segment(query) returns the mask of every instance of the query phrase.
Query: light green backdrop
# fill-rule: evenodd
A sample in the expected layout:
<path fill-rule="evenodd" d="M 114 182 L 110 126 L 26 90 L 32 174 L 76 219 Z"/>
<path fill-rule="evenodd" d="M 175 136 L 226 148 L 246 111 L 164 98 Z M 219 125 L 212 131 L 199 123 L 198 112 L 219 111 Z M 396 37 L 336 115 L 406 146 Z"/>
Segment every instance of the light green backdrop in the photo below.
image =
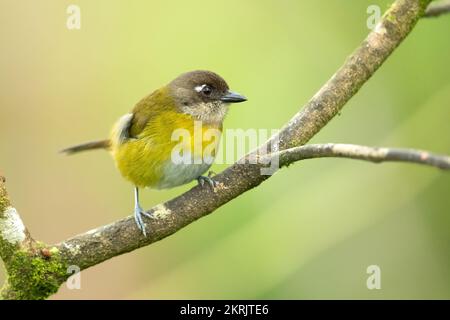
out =
<path fill-rule="evenodd" d="M 6 175 L 12 200 L 35 238 L 51 244 L 132 213 L 132 188 L 119 175 L 107 153 L 100 152 L 67 157 L 56 154 L 58 150 L 71 144 L 104 137 L 119 116 L 129 111 L 139 99 L 182 72 L 198 68 L 214 70 L 226 78 L 231 87 L 247 96 L 250 101 L 233 107 L 226 122 L 228 128 L 279 128 L 302 106 L 337 69 L 368 32 L 366 8 L 373 3 L 387 9 L 388 1 L 300 1 L 296 0 L 158 1 L 47 1 L 0 0 L 0 170 Z M 114 259 L 83 272 L 81 290 L 62 289 L 54 298 L 283 298 L 287 299 L 308 298 L 450 298 L 450 175 L 432 168 L 406 164 L 373 164 L 341 159 L 322 159 L 302 162 L 283 170 L 264 184 L 161 242 Z M 401 147 L 415 147 L 450 154 L 450 15 L 439 18 L 423 20 L 376 74 L 346 106 L 340 116 L 314 138 L 313 142 L 339 142 Z M 146 191 L 141 194 L 146 208 L 180 194 L 193 184 L 168 191 Z M 382 290 L 366 289 L 366 267 L 373 264 L 381 266 Z M 66 29 L 66 8 L 71 2 L 81 7 L 81 30 Z M 220 171 L 226 165 L 216 165 L 213 170 Z"/>

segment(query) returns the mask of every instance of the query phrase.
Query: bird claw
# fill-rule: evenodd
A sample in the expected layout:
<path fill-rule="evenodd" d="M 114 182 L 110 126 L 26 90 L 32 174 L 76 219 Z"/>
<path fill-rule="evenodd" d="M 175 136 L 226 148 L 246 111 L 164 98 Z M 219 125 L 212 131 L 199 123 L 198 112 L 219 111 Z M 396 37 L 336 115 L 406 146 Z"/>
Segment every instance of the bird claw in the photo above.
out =
<path fill-rule="evenodd" d="M 212 174 L 214 174 L 211 170 L 208 174 L 208 176 L 199 176 L 197 179 L 198 182 L 201 187 L 203 187 L 206 181 L 208 183 L 210 187 L 214 190 L 218 185 L 218 182 L 214 180 L 211 178 Z"/>
<path fill-rule="evenodd" d="M 139 230 L 143 233 L 144 237 L 146 237 L 147 236 L 146 231 L 146 226 L 142 218 L 142 216 L 146 216 L 145 217 L 154 219 L 154 216 L 151 214 L 142 209 L 142 207 L 138 206 L 136 206 L 134 211 L 134 215 L 135 221 Z"/>

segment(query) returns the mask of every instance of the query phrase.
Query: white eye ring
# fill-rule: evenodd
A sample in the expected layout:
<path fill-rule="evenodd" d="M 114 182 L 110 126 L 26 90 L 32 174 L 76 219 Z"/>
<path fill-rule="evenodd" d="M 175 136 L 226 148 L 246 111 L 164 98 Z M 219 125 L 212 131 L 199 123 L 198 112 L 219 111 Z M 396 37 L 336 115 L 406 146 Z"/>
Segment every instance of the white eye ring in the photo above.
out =
<path fill-rule="evenodd" d="M 202 91 L 205 86 L 206 88 L 206 84 L 202 84 L 201 86 L 197 86 L 193 89 L 195 89 L 195 91 L 200 92 Z"/>
<path fill-rule="evenodd" d="M 195 87 L 195 90 L 199 93 L 203 94 L 205 96 L 210 96 L 213 90 L 212 87 L 207 84 L 203 84 L 203 85 Z"/>
<path fill-rule="evenodd" d="M 206 85 L 207 84 L 204 84 L 200 86 L 196 86 L 195 89 L 197 92 L 201 92 L 204 88 Z"/>

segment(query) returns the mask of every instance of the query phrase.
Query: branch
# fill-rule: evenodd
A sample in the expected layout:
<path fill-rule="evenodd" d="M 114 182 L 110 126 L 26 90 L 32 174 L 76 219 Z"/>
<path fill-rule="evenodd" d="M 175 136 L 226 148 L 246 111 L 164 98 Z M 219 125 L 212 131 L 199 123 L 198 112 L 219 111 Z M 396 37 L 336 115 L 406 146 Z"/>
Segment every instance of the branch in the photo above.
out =
<path fill-rule="evenodd" d="M 450 12 L 450 0 L 442 0 L 444 1 L 433 2 L 428 6 L 424 14 L 424 17 L 437 17 L 439 16 Z"/>
<path fill-rule="evenodd" d="M 280 166 L 287 166 L 297 161 L 308 159 L 329 157 L 346 158 L 369 161 L 376 163 L 391 161 L 403 162 L 407 162 L 431 166 L 445 170 L 450 170 L 450 156 L 434 154 L 426 151 L 410 149 L 390 148 L 382 148 L 348 144 L 337 144 L 329 143 L 327 144 L 312 144 L 288 149 L 260 158 L 260 162 L 267 162 L 271 160 L 275 157 L 279 158 Z"/>
<path fill-rule="evenodd" d="M 260 184 L 271 176 L 261 174 L 262 164 L 247 164 L 239 161 L 215 177 L 218 187 L 213 190 L 197 186 L 185 193 L 163 204 L 158 205 L 150 210 L 156 219 L 146 219 L 148 237 L 143 237 L 131 216 L 64 241 L 54 246 L 47 246 L 30 240 L 31 244 L 25 251 L 15 247 L 9 257 L 6 250 L 0 246 L 8 273 L 8 280 L 1 294 L 2 298 L 44 298 L 55 292 L 58 286 L 69 276 L 63 272 L 68 265 L 77 265 L 82 270 L 119 255 L 153 243 L 170 235 L 196 220 L 207 215 L 226 203 Z M 376 71 L 410 32 L 424 12 L 431 0 L 396 0 L 375 28 L 332 77 L 290 122 L 282 128 L 280 132 L 255 151 L 243 158 L 249 159 L 269 149 L 275 151 L 298 147 L 306 143 L 330 121 L 348 101 Z M 289 157 L 290 151 L 285 151 L 281 157 Z M 26 279 L 37 279 L 38 284 Z M 6 208 L 0 208 L 3 216 Z"/>

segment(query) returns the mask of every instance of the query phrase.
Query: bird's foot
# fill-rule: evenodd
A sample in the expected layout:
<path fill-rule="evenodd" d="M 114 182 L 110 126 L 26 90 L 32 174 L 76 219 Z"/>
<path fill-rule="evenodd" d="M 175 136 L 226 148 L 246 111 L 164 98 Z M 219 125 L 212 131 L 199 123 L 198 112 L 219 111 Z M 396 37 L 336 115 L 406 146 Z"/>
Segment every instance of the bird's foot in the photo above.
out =
<path fill-rule="evenodd" d="M 138 205 L 136 205 L 134 211 L 134 216 L 137 226 L 141 231 L 146 238 L 146 226 L 142 218 L 142 216 L 148 217 L 153 219 L 154 217 L 143 209 Z"/>
<path fill-rule="evenodd" d="M 212 179 L 211 176 L 213 176 L 215 172 L 209 171 L 208 176 L 199 176 L 197 179 L 199 185 L 204 186 L 205 182 L 207 182 L 213 190 L 218 186 L 218 182 Z"/>

